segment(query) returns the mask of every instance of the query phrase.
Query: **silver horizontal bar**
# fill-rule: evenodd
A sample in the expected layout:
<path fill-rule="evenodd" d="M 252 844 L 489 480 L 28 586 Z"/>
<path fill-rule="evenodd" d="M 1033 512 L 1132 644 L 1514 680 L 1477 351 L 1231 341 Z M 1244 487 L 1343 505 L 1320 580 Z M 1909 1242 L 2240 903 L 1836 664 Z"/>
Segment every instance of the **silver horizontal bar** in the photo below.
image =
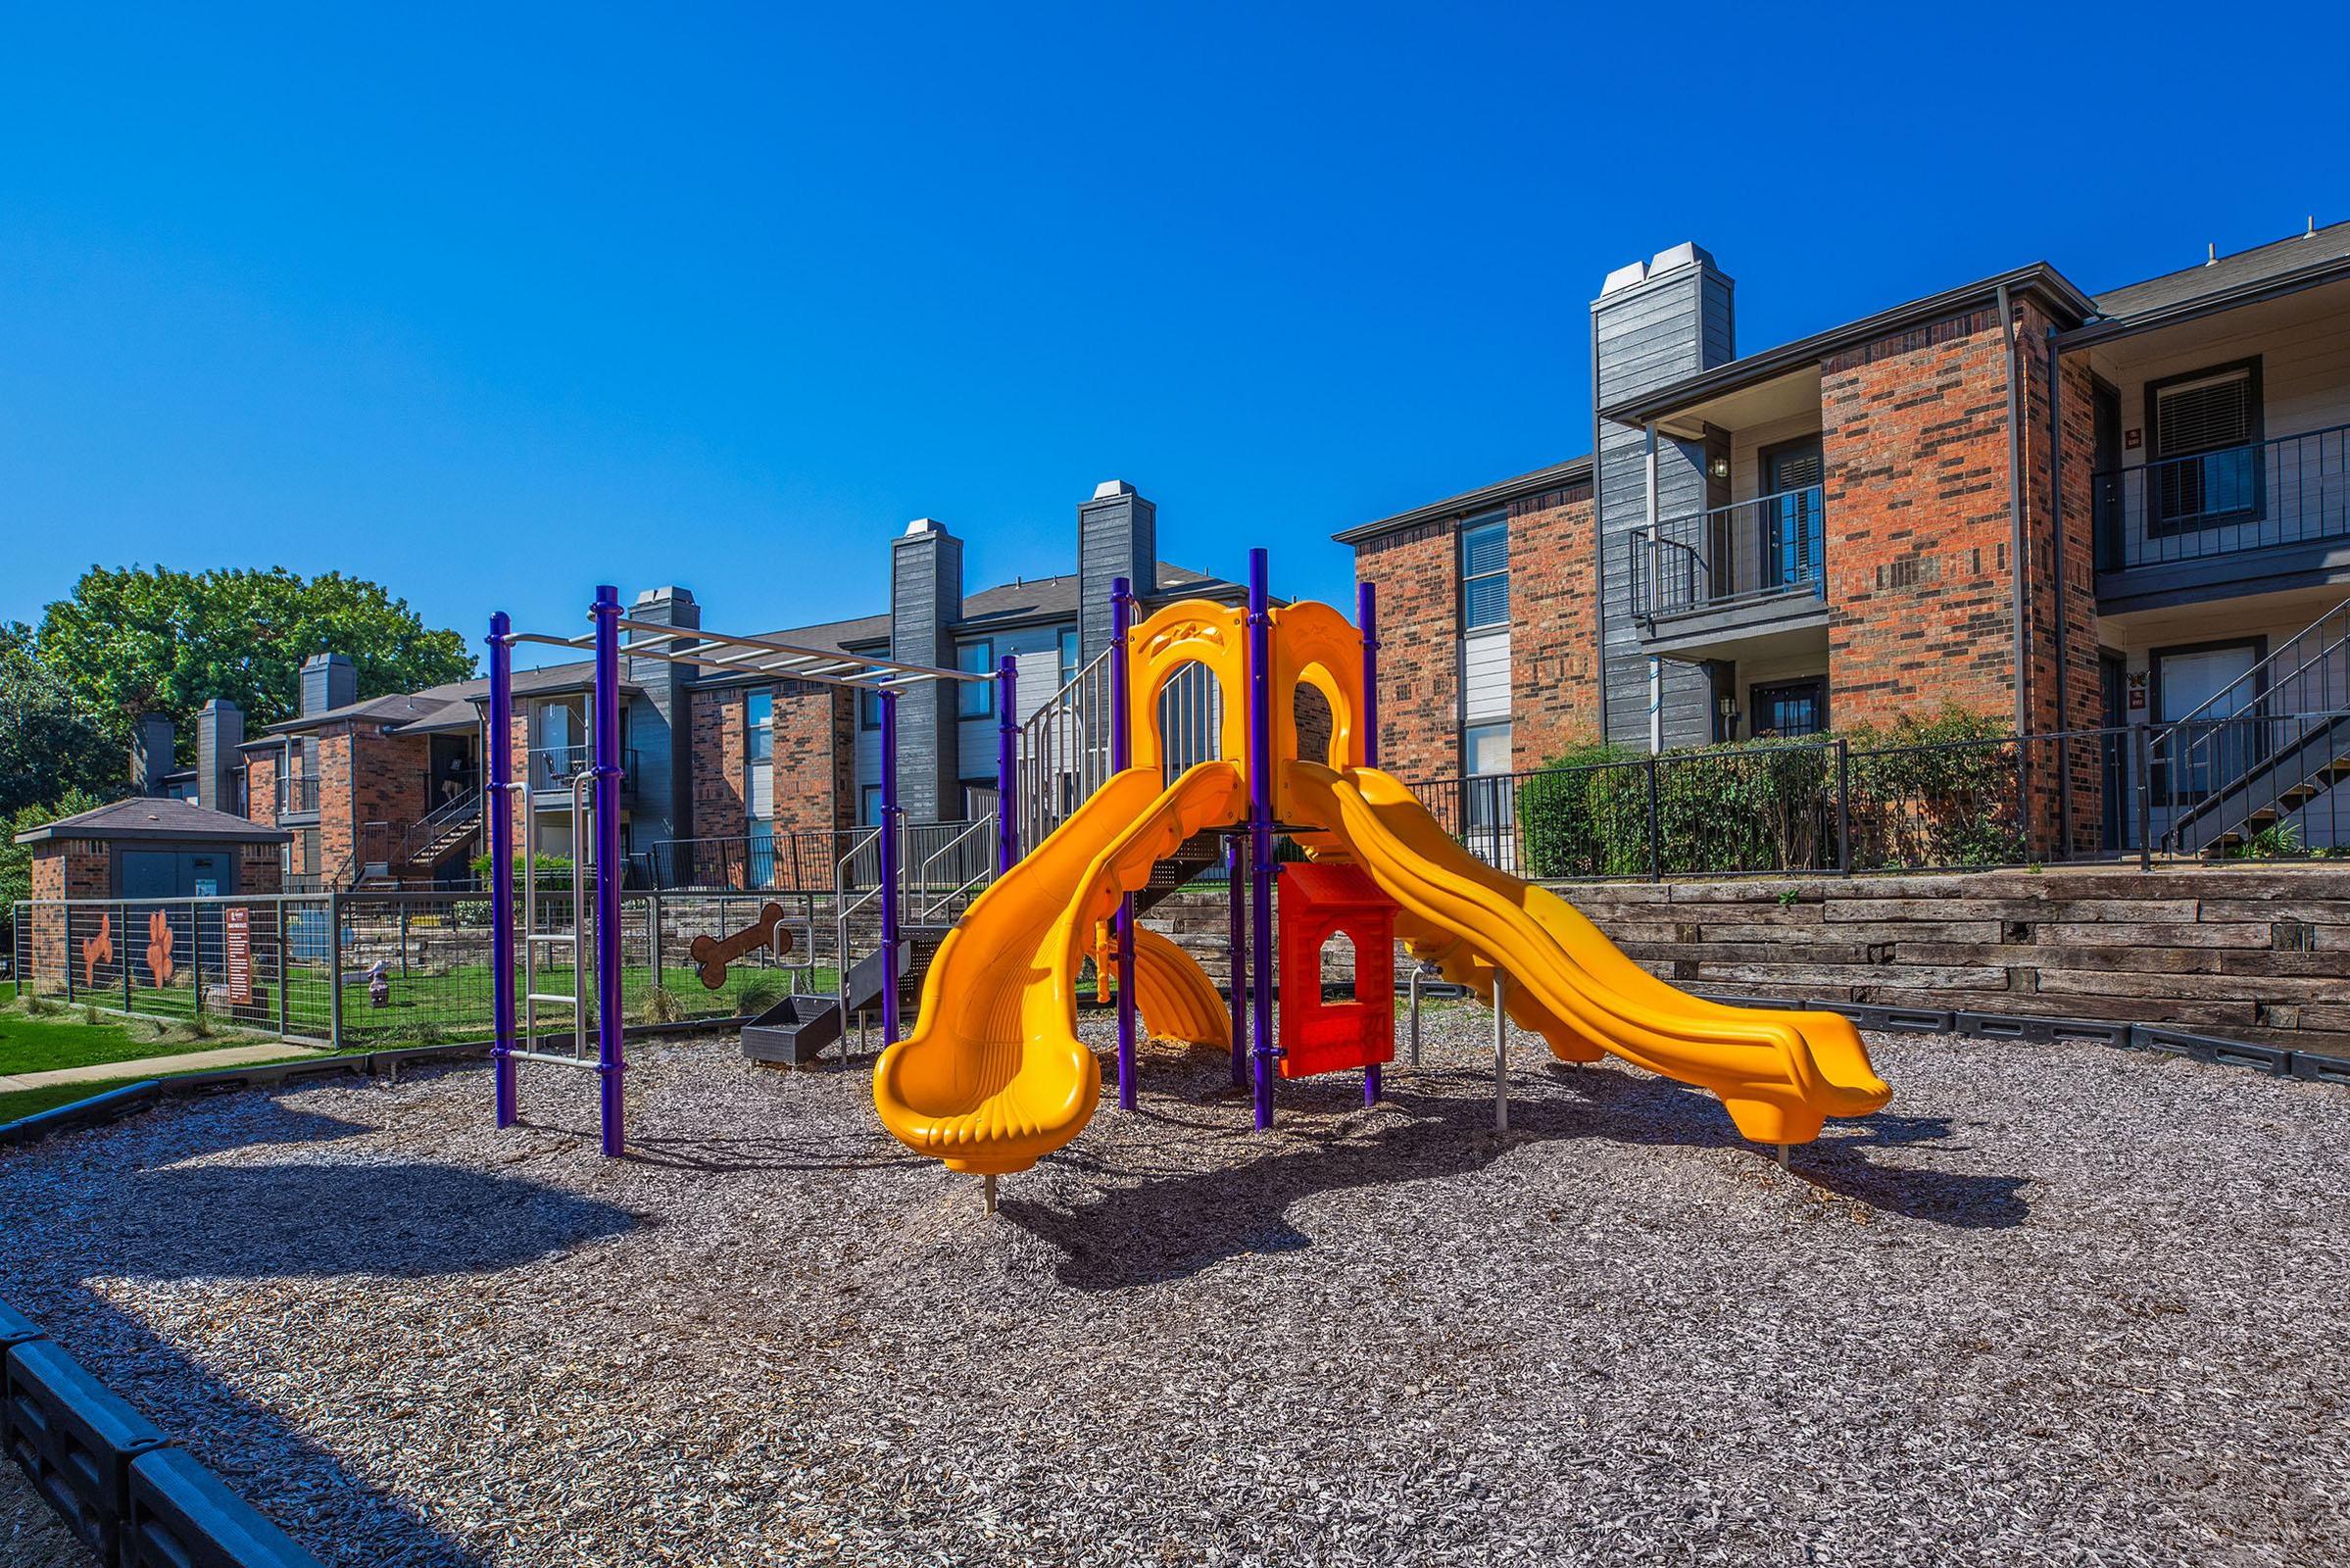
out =
<path fill-rule="evenodd" d="M 594 1068 L 600 1065 L 598 1057 L 583 1055 L 571 1055 L 537 1050 L 516 1048 L 510 1051 L 509 1055 L 511 1059 L 541 1062 L 563 1066 Z"/>
<path fill-rule="evenodd" d="M 697 634 L 705 641 L 820 659 L 843 659 L 841 651 L 815 649 L 764 637 L 733 635 L 701 631 Z M 859 656 L 854 656 L 867 669 L 903 672 L 933 679 L 976 682 L 994 679 L 995 671 L 972 672 Z M 641 621 L 622 615 L 616 623 L 623 628 L 670 637 L 677 635 L 677 628 L 661 623 Z"/>
<path fill-rule="evenodd" d="M 567 1008 L 577 1008 L 578 999 L 568 994 L 547 994 L 534 992 L 526 994 L 526 1000 L 534 1003 L 558 1005 Z"/>

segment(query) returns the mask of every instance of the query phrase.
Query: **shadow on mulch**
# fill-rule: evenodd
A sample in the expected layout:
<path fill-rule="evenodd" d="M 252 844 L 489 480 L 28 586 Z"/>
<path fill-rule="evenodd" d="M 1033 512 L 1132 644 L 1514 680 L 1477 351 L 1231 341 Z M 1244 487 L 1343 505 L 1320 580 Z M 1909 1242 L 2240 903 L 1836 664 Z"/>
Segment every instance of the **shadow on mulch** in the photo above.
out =
<path fill-rule="evenodd" d="M 1449 1070 L 1393 1078 L 1376 1123 L 1348 1126 L 1341 1141 L 1309 1148 L 1290 1147 L 1234 1164 L 1149 1174 L 1066 1207 L 1005 1195 L 1001 1213 L 1063 1252 L 1058 1279 L 1075 1290 L 1107 1291 L 1191 1276 L 1234 1255 L 1302 1250 L 1312 1242 L 1285 1218 L 1292 1204 L 1318 1194 L 1457 1175 L 1485 1167 L 1510 1149 L 1533 1143 L 1583 1139 L 1623 1145 L 1758 1149 L 1738 1136 L 1713 1096 L 1662 1079 L 1608 1070 L 1552 1067 L 1552 1078 L 1576 1092 L 1574 1098 L 1512 1098 L 1509 1134 L 1496 1137 L 1484 1078 Z M 1880 1114 L 1856 1123 L 1835 1123 L 1829 1137 L 1795 1152 L 1792 1174 L 1847 1199 L 1910 1218 L 1965 1229 L 2013 1228 L 2029 1214 L 2018 1177 L 1945 1172 L 1871 1163 L 1866 1150 L 1935 1145 L 1953 1132 L 1948 1118 Z M 1109 1179 L 1135 1172 L 1134 1150 L 1112 1159 L 1077 1152 L 1066 1157 Z M 1248 1133 L 1193 1125 L 1178 1143 L 1228 1143 Z M 1328 1114 L 1343 1102 L 1327 1099 L 1284 1109 Z M 1414 1078 L 1466 1094 L 1418 1093 Z M 1179 1152 L 1162 1147 L 1142 1156 Z"/>

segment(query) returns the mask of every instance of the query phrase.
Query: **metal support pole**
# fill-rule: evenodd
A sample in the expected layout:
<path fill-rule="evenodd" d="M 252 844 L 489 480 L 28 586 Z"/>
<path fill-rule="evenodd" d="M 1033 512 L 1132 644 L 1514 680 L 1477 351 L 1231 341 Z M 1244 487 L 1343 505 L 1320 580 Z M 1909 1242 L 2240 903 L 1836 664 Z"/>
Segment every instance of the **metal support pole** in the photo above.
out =
<path fill-rule="evenodd" d="M 603 1153 L 615 1157 L 625 1152 L 620 886 L 620 808 L 622 777 L 620 735 L 619 600 L 615 586 L 600 585 L 592 612 L 595 649 L 595 708 L 592 728 L 593 758 L 594 911 L 596 965 L 598 1064 Z"/>
<path fill-rule="evenodd" d="M 331 1046 L 339 1050 L 343 1044 L 344 1000 L 342 974 L 342 915 L 340 891 L 330 889 L 327 898 L 327 931 L 329 951 L 329 1041 Z"/>
<path fill-rule="evenodd" d="M 1229 972 L 1232 1084 L 1237 1088 L 1248 1082 L 1247 1024 L 1248 1012 L 1247 990 L 1248 970 L 1246 943 L 1247 858 L 1242 835 L 1228 833 L 1225 837 L 1229 914 Z"/>
<path fill-rule="evenodd" d="M 1248 645 L 1248 725 L 1249 811 L 1248 821 L 1251 935 L 1254 999 L 1252 1030 L 1254 1124 L 1260 1131 L 1273 1125 L 1272 1076 L 1275 1052 L 1271 1037 L 1273 998 L 1273 936 L 1272 687 L 1268 555 L 1262 548 L 1249 552 Z"/>
<path fill-rule="evenodd" d="M 2134 813 L 2139 847 L 2139 862 L 2142 873 L 2152 869 L 2152 797 L 2150 725 L 2139 724 L 2131 727 L 2133 771 Z"/>
<path fill-rule="evenodd" d="M 663 966 L 662 920 L 661 895 L 658 889 L 648 889 L 646 902 L 649 924 L 649 959 L 653 987 L 660 988 L 665 987 L 665 974 Z"/>
<path fill-rule="evenodd" d="M 899 1002 L 898 969 L 899 914 L 898 906 L 899 849 L 902 809 L 899 801 L 897 712 L 897 691 L 886 687 L 879 692 L 882 727 L 881 746 L 881 819 L 878 839 L 881 967 L 880 1004 L 884 1047 L 899 1039 Z"/>
<path fill-rule="evenodd" d="M 1845 737 L 1839 736 L 1835 739 L 1836 775 L 1836 816 L 1838 851 L 1838 868 L 1841 874 L 1849 877 L 1854 870 L 1850 831 L 1849 792 L 1849 743 Z"/>
<path fill-rule="evenodd" d="M 126 904 L 119 904 L 117 913 L 121 944 L 120 962 L 123 986 L 123 1009 L 126 1014 L 131 1011 L 133 979 L 131 960 L 131 936 Z"/>
<path fill-rule="evenodd" d="M 1020 856 L 1020 848 L 1015 803 L 1017 788 L 1017 672 L 1015 657 L 1007 654 L 1002 658 L 996 678 L 998 716 L 997 754 L 998 816 L 996 838 L 996 875 L 1006 875 Z"/>
<path fill-rule="evenodd" d="M 1652 751 L 1645 762 L 1649 878 L 1651 882 L 1660 881 L 1662 867 L 1658 766 L 1657 757 Z"/>
<path fill-rule="evenodd" d="M 489 671 L 484 762 L 487 785 L 483 800 L 489 839 L 493 998 L 493 1059 L 496 1123 L 501 1128 L 514 1125 L 517 1117 L 515 1069 L 513 1057 L 515 1028 L 514 842 L 512 804 L 512 652 L 510 616 L 504 612 L 493 613 L 488 640 Z"/>
<path fill-rule="evenodd" d="M 1496 1134 L 1507 1133 L 1508 1127 L 1507 1056 L 1508 1043 L 1508 1021 L 1505 1003 L 1506 975 L 1496 968 L 1493 982 L 1494 1102 Z"/>
<path fill-rule="evenodd" d="M 1408 979 L 1409 1014 L 1409 1061 L 1414 1068 L 1420 1067 L 1422 1058 L 1422 1003 L 1421 990 L 1425 974 L 1425 966 L 1415 961 Z"/>
<path fill-rule="evenodd" d="M 1135 952 L 1133 897 L 1125 892 L 1120 898 L 1113 928 L 1116 973 L 1118 1102 L 1121 1109 L 1134 1109 L 1137 1103 L 1139 1085 L 1136 1064 Z M 1130 580 L 1120 576 L 1111 583 L 1110 701 L 1112 711 L 1110 726 L 1111 770 L 1116 775 L 1132 765 L 1131 677 L 1129 642 L 1132 605 Z"/>
<path fill-rule="evenodd" d="M 1379 765 L 1379 720 L 1375 584 L 1361 581 L 1357 590 L 1357 619 L 1361 650 L 1361 681 L 1363 692 L 1363 712 L 1358 716 L 1359 742 L 1364 766 L 1374 768 Z M 1363 1085 L 1365 1105 L 1378 1103 L 1382 1089 L 1381 1064 L 1374 1062 L 1366 1065 Z M 1384 1004 L 1392 1010 L 1392 992 Z"/>
<path fill-rule="evenodd" d="M 191 899 L 189 904 L 191 948 L 190 956 L 190 972 L 192 992 L 192 1011 L 197 1017 L 203 1013 L 203 989 L 201 959 L 201 904 Z"/>
<path fill-rule="evenodd" d="M 277 974 L 276 1019 L 278 1036 L 283 1037 L 289 1032 L 290 964 L 287 943 L 287 924 L 285 901 L 281 893 L 273 902 L 275 946 Z"/>

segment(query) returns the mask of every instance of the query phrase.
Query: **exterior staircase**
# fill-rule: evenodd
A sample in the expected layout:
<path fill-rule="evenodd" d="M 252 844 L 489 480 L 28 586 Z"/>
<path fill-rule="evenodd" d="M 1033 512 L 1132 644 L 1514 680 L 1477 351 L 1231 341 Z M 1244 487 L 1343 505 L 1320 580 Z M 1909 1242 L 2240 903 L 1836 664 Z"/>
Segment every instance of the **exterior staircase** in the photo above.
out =
<path fill-rule="evenodd" d="M 2172 853 L 2221 857 L 2240 854 L 2267 834 L 2292 831 L 2301 847 L 2339 843 L 2350 830 L 2350 792 L 2336 797 L 2330 792 L 2350 779 L 2350 602 L 2343 603 L 2280 645 L 2255 666 L 2158 734 L 2151 744 L 2155 808 L 2166 818 L 2161 839 Z"/>

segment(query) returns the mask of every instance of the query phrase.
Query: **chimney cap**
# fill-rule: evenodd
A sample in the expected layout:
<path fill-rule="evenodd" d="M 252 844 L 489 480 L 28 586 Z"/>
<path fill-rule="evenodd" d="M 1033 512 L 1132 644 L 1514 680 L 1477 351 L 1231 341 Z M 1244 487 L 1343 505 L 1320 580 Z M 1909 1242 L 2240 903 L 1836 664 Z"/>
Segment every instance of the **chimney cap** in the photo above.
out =
<path fill-rule="evenodd" d="M 1136 487 L 1129 482 L 1119 479 L 1110 479 L 1099 483 L 1094 490 L 1093 499 L 1098 500 L 1137 494 Z"/>
<path fill-rule="evenodd" d="M 904 537 L 918 537 L 930 534 L 944 534 L 948 531 L 944 523 L 935 517 L 923 516 L 911 520 L 905 526 Z"/>
<path fill-rule="evenodd" d="M 1654 277 L 1668 271 L 1694 265 L 1714 265 L 1714 257 L 1692 241 L 1686 241 L 1658 253 L 1649 264 L 1648 276 Z"/>
<path fill-rule="evenodd" d="M 642 590 L 636 595 L 636 604 L 647 604 L 667 601 L 682 603 L 694 603 L 694 597 L 690 589 L 675 585 L 662 585 Z"/>
<path fill-rule="evenodd" d="M 1608 272 L 1601 289 L 1602 297 L 1638 285 L 1647 278 L 1647 265 L 1643 262 L 1637 261 Z"/>

